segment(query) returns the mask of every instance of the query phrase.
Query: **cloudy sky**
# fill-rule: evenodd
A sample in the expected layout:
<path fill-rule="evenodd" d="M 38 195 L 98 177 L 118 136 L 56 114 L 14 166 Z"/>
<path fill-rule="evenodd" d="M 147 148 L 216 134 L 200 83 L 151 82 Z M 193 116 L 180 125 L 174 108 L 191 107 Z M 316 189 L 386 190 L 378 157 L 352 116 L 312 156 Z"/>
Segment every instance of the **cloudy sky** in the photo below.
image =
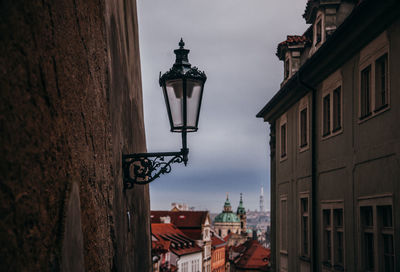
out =
<path fill-rule="evenodd" d="M 238 206 L 239 194 L 243 193 L 245 207 L 254 210 L 258 208 L 260 188 L 264 187 L 266 201 L 265 206 L 269 210 L 269 133 L 268 124 L 255 116 L 258 112 L 278 90 L 283 77 L 283 65 L 275 55 L 277 44 L 286 39 L 287 34 L 302 34 L 307 27 L 302 16 L 307 0 L 137 0 L 139 17 L 140 45 L 147 147 L 149 152 L 179 151 L 181 147 L 181 134 L 170 133 L 165 104 L 158 82 L 159 71 L 168 71 L 175 60 L 174 49 L 178 48 L 178 43 L 181 36 L 186 44 L 185 48 L 190 49 L 189 58 L 190 63 L 205 71 L 208 78 L 205 87 L 198 132 L 188 134 L 189 158 L 188 166 L 174 165 L 171 173 L 167 174 L 150 184 L 151 209 L 170 209 L 170 202 L 183 202 L 198 209 L 205 209 L 218 213 L 222 208 L 227 191 L 234 209 Z"/>

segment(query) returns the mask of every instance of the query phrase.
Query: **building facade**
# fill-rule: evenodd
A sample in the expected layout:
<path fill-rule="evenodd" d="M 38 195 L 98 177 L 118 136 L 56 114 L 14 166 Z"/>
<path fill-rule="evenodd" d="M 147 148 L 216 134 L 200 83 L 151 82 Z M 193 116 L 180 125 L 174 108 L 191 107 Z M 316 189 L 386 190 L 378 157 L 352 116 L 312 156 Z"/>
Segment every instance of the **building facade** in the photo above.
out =
<path fill-rule="evenodd" d="M 400 184 L 398 180 L 400 173 L 400 128 L 397 124 L 400 117 L 400 80 L 398 68 L 400 64 L 400 9 L 398 1 L 325 1 L 309 0 L 303 16 L 310 25 L 302 36 L 288 36 L 286 41 L 279 44 L 277 55 L 284 63 L 284 79 L 278 92 L 256 116 L 270 123 L 271 176 L 271 260 L 273 271 L 398 271 L 400 267 L 400 237 L 395 230 L 400 230 Z"/>
<path fill-rule="evenodd" d="M 212 242 L 212 254 L 211 271 L 214 272 L 225 272 L 225 268 L 226 258 L 225 254 L 226 248 L 226 241 L 225 241 L 215 233 L 213 231 L 212 233 L 212 238 L 211 236 Z"/>
<path fill-rule="evenodd" d="M 202 250 L 202 261 L 201 263 L 203 272 L 211 272 L 211 246 L 212 242 L 211 237 L 211 227 L 209 215 L 208 211 L 180 211 L 175 209 L 172 211 L 151 211 L 151 223 L 171 223 L 173 224 L 188 237 L 196 242 L 196 243 Z"/>
<path fill-rule="evenodd" d="M 122 165 L 121 158 L 123 153 L 146 152 L 145 134 L 143 117 L 141 75 L 136 1 L 109 0 L 91 1 L 19 1 L 7 0 L 1 2 L 0 39 L 1 132 L 0 137 L 0 209 L 1 271 L 151 271 L 150 245 L 150 206 L 148 186 L 136 186 L 130 191 L 123 190 Z"/>

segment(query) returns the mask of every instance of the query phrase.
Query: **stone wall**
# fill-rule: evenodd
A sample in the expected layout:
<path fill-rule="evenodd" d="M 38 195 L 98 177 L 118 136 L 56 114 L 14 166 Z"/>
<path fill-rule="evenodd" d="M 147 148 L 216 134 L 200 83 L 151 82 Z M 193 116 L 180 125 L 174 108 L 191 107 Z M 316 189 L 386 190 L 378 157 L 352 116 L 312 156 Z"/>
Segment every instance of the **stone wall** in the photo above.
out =
<path fill-rule="evenodd" d="M 135 1 L 88 0 L 30 1 L 5 0 L 0 3 L 0 79 L 2 101 L 0 105 L 0 245 L 0 271 L 111 271 L 150 271 L 149 195 L 147 186 L 142 187 L 136 186 L 132 191 L 123 191 L 120 154 L 145 150 L 137 19 Z M 128 210 L 132 219 L 128 230 Z"/>

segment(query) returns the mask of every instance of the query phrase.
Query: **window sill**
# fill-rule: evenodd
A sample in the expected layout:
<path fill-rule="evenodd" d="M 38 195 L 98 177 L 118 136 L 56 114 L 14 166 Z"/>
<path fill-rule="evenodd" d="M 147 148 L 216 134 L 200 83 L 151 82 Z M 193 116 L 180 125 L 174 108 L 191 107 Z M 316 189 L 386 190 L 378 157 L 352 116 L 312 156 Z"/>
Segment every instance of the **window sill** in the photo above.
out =
<path fill-rule="evenodd" d="M 332 268 L 332 266 L 330 262 L 324 261 L 326 262 L 322 262 L 322 265 L 327 268 Z"/>
<path fill-rule="evenodd" d="M 341 127 L 338 129 L 334 130 L 331 132 L 325 135 L 322 135 L 322 141 L 329 139 L 343 133 L 343 128 Z"/>
<path fill-rule="evenodd" d="M 280 157 L 280 162 L 282 162 L 286 161 L 288 157 L 287 158 L 287 154 L 285 154 L 285 155 Z"/>
<path fill-rule="evenodd" d="M 389 106 L 387 103 L 379 107 L 374 110 L 374 113 L 377 113 L 383 110 Z"/>
<path fill-rule="evenodd" d="M 307 143 L 306 145 L 302 146 L 299 147 L 299 153 L 301 153 L 310 149 L 310 145 Z"/>
<path fill-rule="evenodd" d="M 361 124 L 387 111 L 390 110 L 390 106 L 389 105 L 385 105 L 385 106 L 379 108 L 375 110 L 374 109 L 374 113 L 370 113 L 369 115 L 361 117 L 359 117 L 358 124 Z"/>
<path fill-rule="evenodd" d="M 302 261 L 307 262 L 311 262 L 311 261 L 310 257 L 304 256 L 299 256 L 299 259 Z"/>

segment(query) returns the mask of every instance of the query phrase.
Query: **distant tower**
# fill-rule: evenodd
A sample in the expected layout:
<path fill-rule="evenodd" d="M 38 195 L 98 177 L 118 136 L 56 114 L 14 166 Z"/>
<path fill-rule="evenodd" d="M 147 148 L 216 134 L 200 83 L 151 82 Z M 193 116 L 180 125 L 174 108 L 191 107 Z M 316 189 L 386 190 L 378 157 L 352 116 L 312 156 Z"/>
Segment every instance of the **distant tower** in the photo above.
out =
<path fill-rule="evenodd" d="M 260 212 L 264 212 L 264 196 L 263 187 L 261 187 L 260 203 Z"/>
<path fill-rule="evenodd" d="M 246 211 L 243 204 L 242 193 L 240 193 L 240 200 L 239 205 L 237 209 L 237 213 L 236 213 L 240 220 L 241 224 L 241 233 L 247 234 L 246 233 L 246 225 L 247 221 L 246 216 Z"/>

